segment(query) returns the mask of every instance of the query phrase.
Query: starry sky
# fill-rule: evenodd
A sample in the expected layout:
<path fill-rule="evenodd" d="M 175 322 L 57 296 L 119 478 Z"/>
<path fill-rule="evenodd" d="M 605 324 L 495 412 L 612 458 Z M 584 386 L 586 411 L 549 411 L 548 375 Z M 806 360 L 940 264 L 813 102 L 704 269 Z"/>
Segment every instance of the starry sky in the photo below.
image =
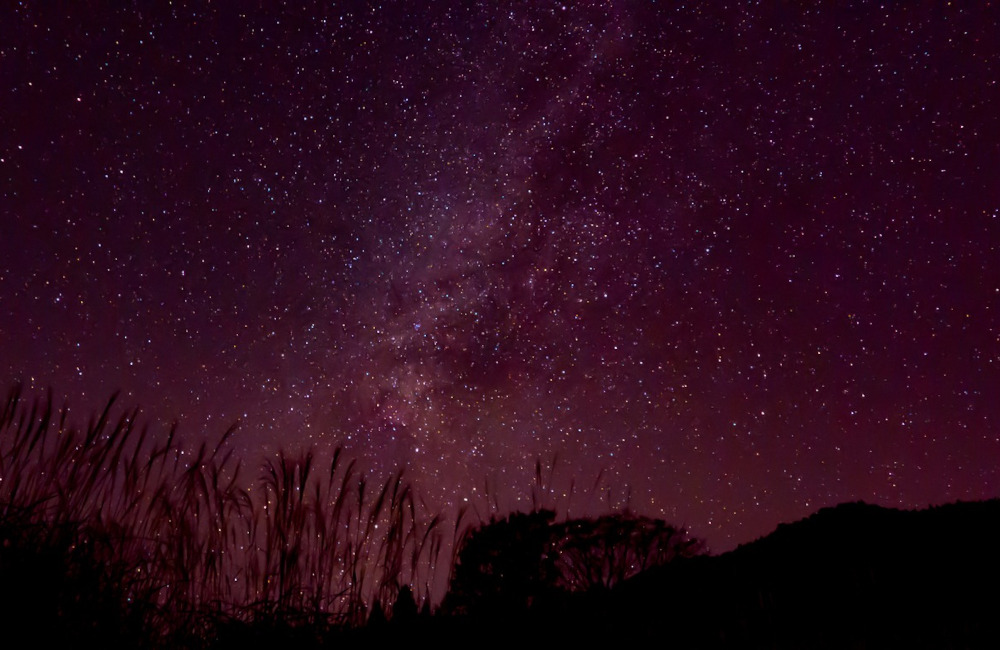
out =
<path fill-rule="evenodd" d="M 242 422 L 233 442 L 251 467 L 276 450 L 344 446 L 378 473 L 402 466 L 432 509 L 496 501 L 501 509 L 527 508 L 538 461 L 554 501 L 574 515 L 616 506 L 683 524 L 716 551 L 731 548 L 826 505 L 857 499 L 900 507 L 1000 496 L 1000 12 L 989 3 L 575 2 L 476 3 L 236 2 L 7 3 L 0 14 L 0 381 L 41 396 L 49 386 L 82 422 L 115 392 L 162 430 L 175 419 L 187 439 L 216 438 L 235 420 Z"/>

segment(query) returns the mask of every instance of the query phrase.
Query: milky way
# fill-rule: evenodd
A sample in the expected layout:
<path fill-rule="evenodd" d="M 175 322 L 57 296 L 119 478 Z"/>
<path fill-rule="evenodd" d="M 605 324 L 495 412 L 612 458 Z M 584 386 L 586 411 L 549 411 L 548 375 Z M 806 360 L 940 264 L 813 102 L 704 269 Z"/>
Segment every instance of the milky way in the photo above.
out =
<path fill-rule="evenodd" d="M 379 472 L 403 466 L 433 508 L 497 498 L 503 508 L 527 508 L 537 461 L 551 473 L 552 500 L 578 514 L 618 506 L 679 522 L 720 550 L 826 505 L 856 499 L 903 507 L 1000 495 L 1000 118 L 998 15 L 987 3 L 909 7 L 646 3 L 524 3 L 499 8 L 473 3 L 296 4 L 221 2 L 109 10 L 100 3 L 4 8 L 0 20 L 0 378 L 40 395 L 50 385 L 82 420 L 117 390 L 153 422 L 179 421 L 188 438 L 214 437 L 239 418 L 237 442 L 248 464 L 278 449 L 345 446 Z"/>

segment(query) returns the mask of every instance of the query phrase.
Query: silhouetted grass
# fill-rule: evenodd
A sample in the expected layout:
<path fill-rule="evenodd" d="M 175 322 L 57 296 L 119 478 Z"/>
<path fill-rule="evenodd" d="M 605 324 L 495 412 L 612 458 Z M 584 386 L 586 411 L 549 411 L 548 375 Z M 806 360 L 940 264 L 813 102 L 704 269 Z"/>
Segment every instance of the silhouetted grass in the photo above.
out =
<path fill-rule="evenodd" d="M 67 408 L 54 409 L 51 396 L 26 402 L 17 386 L 9 391 L 0 411 L 0 625 L 8 639 L 19 630 L 36 640 L 121 647 L 236 647 L 282 640 L 310 646 L 397 615 L 413 623 L 419 610 L 428 612 L 444 571 L 450 588 L 478 581 L 470 559 L 497 526 L 501 509 L 498 489 L 486 481 L 481 503 L 461 507 L 452 521 L 422 504 L 402 469 L 382 478 L 367 474 L 339 447 L 322 463 L 312 449 L 292 456 L 280 451 L 257 468 L 245 468 L 230 445 L 235 427 L 193 449 L 183 445 L 174 426 L 161 435 L 137 424 L 138 409 L 116 415 L 115 397 L 83 429 L 70 422 Z M 628 515 L 594 521 L 568 518 L 575 492 L 555 490 L 556 457 L 546 467 L 536 462 L 529 517 L 545 519 L 539 539 L 559 579 L 544 586 L 565 593 L 610 585 L 650 565 L 696 550 L 682 533 L 658 522 Z M 553 522 L 557 505 L 567 516 L 561 524 Z M 533 572 L 531 562 L 504 570 Z M 500 561 L 519 561 L 517 553 Z M 599 474 L 590 496 L 600 488 Z"/>
<path fill-rule="evenodd" d="M 490 628 L 493 641 L 592 645 L 604 641 L 645 643 L 670 637 L 690 647 L 919 647 L 996 647 L 995 597 L 983 595 L 996 580 L 996 501 L 906 514 L 855 504 L 826 511 L 723 556 L 701 557 L 703 545 L 680 528 L 624 510 L 595 518 L 570 517 L 577 496 L 589 510 L 595 494 L 612 495 L 599 473 L 588 495 L 556 488 L 557 458 L 535 465 L 529 512 L 505 514 L 497 484 L 484 481 L 484 490 L 450 519 L 425 507 L 402 469 L 381 478 L 366 473 L 338 447 L 325 462 L 310 450 L 293 456 L 282 452 L 246 469 L 232 450 L 232 427 L 216 440 L 188 448 L 172 427 L 159 434 L 137 424 L 138 410 L 117 412 L 114 398 L 82 428 L 71 423 L 66 408 L 54 409 L 51 395 L 26 402 L 15 386 L 0 405 L 0 642 L 9 647 L 181 648 L 330 647 L 339 643 L 405 643 L 420 638 L 458 645 Z M 449 592 L 433 618 L 427 614 L 446 576 Z M 961 542 L 961 553 L 940 552 L 943 539 Z"/>
<path fill-rule="evenodd" d="M 319 468 L 312 450 L 291 458 L 283 452 L 265 461 L 257 479 L 243 480 L 247 473 L 226 444 L 234 429 L 227 430 L 214 446 L 203 442 L 194 452 L 182 446 L 172 428 L 162 441 L 136 425 L 137 410 L 113 418 L 115 398 L 82 430 L 68 423 L 67 409 L 53 410 L 51 394 L 26 406 L 17 387 L 7 393 L 0 416 L 0 566 L 8 623 L 29 630 L 45 625 L 68 638 L 80 633 L 68 612 L 84 601 L 104 612 L 89 612 L 93 621 L 103 615 L 128 618 L 129 642 L 150 645 L 202 644 L 211 640 L 220 626 L 274 624 L 279 621 L 317 629 L 363 624 L 372 608 L 390 609 L 402 584 L 411 586 L 419 603 L 426 601 L 443 551 L 441 517 L 423 513 L 402 470 L 379 482 L 364 473 L 337 448 L 328 465 Z M 31 603 L 12 609 L 28 584 L 42 592 Z M 29 555 L 52 569 L 26 575 L 22 568 Z"/>

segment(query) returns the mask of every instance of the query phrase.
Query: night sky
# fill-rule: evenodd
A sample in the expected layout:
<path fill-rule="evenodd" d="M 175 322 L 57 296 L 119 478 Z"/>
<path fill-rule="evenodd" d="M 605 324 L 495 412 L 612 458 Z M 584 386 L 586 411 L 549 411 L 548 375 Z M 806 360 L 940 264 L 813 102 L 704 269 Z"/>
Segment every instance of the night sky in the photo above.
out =
<path fill-rule="evenodd" d="M 41 396 L 49 386 L 82 424 L 116 391 L 160 432 L 176 419 L 187 440 L 216 439 L 238 418 L 235 445 L 250 468 L 279 449 L 344 446 L 376 474 L 403 466 L 430 508 L 446 511 L 467 500 L 482 510 L 489 490 L 503 508 L 528 508 L 537 459 L 552 471 L 553 499 L 574 516 L 628 504 L 636 513 L 667 518 L 723 551 L 827 505 L 859 499 L 900 508 L 1000 496 L 1000 13 L 991 3 L 672 3 L 294 3 L 6 3 L 0 14 L 0 382 Z"/>

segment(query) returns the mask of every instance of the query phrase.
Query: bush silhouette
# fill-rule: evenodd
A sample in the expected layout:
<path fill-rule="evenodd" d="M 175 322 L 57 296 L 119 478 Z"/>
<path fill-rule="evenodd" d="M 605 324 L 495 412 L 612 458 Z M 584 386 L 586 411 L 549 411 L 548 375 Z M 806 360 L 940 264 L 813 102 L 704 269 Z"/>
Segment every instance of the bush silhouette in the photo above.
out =
<path fill-rule="evenodd" d="M 663 521 L 624 513 L 612 514 L 593 519 L 575 519 L 556 523 L 554 511 L 540 510 L 529 513 L 516 513 L 502 519 L 495 519 L 473 531 L 460 549 L 453 579 L 442 608 L 448 613 L 478 616 L 504 615 L 529 609 L 538 601 L 558 599 L 560 595 L 609 589 L 618 583 L 648 568 L 661 565 L 679 557 L 690 557 L 702 553 L 703 543 Z"/>
<path fill-rule="evenodd" d="M 625 513 L 603 515 L 595 519 L 574 519 L 553 527 L 552 535 L 560 588 L 572 591 L 607 589 L 649 568 L 662 565 L 679 557 L 690 557 L 703 553 L 704 547 L 700 540 L 689 537 L 683 529 L 676 528 L 662 520 Z"/>
<path fill-rule="evenodd" d="M 554 588 L 557 582 L 557 569 L 552 550 L 550 526 L 555 515 L 551 510 L 542 510 L 529 513 L 515 513 L 482 526 L 472 532 L 460 549 L 453 579 L 442 607 L 447 613 L 479 615 L 507 613 L 527 609 L 537 597 Z"/>

